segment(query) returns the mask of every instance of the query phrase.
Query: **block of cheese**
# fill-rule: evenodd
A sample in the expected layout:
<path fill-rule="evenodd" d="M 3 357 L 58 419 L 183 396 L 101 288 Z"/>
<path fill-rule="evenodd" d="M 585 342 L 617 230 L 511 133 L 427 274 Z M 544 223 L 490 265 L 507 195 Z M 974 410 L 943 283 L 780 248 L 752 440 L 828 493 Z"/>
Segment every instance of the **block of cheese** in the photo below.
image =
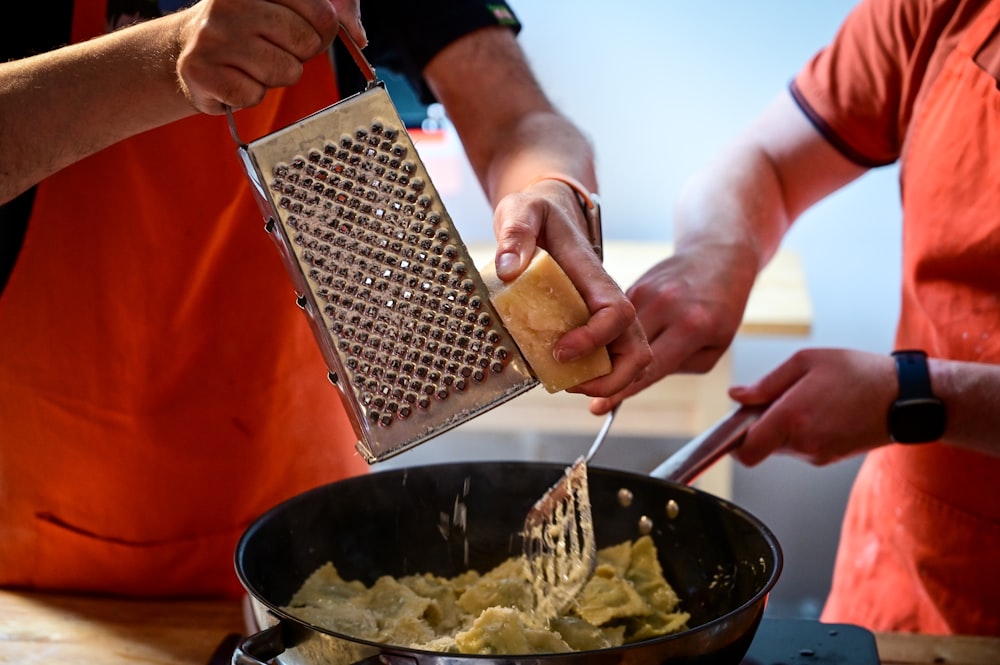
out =
<path fill-rule="evenodd" d="M 492 302 L 504 324 L 528 362 L 532 371 L 548 392 L 554 393 L 609 373 L 612 369 L 609 353 L 603 348 L 575 361 L 563 363 L 557 362 L 552 353 L 554 345 L 563 334 L 586 323 L 590 316 L 590 312 L 583 298 L 570 279 L 552 257 L 543 249 L 537 248 L 527 268 L 514 281 L 504 283 L 496 274 L 495 261 L 491 259 L 481 272 Z"/>

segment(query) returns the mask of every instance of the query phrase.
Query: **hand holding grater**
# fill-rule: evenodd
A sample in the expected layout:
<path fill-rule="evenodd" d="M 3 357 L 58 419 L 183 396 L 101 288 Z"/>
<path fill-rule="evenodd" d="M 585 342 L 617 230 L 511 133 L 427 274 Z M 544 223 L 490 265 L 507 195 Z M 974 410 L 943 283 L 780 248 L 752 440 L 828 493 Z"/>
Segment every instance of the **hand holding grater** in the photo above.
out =
<path fill-rule="evenodd" d="M 368 81 L 365 90 L 246 145 L 238 138 L 232 113 L 227 109 L 230 128 L 259 206 L 293 282 L 298 304 L 307 314 L 329 370 L 358 436 L 357 449 L 370 464 L 386 459 L 454 427 L 536 386 L 537 380 L 491 304 L 488 293 L 381 80 L 348 35 L 341 30 L 346 46 Z"/>

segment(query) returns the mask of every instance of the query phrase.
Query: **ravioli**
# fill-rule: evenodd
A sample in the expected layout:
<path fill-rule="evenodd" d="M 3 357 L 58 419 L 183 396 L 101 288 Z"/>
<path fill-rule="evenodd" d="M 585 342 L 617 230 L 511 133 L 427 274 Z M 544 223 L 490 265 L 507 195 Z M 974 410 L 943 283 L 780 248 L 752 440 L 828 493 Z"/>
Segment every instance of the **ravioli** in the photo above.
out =
<path fill-rule="evenodd" d="M 462 593 L 458 600 L 458 606 L 470 615 L 476 615 L 489 608 L 496 606 L 511 607 L 528 611 L 533 609 L 534 598 L 526 561 L 522 556 L 507 560 L 481 576 Z"/>
<path fill-rule="evenodd" d="M 646 616 L 652 610 L 627 579 L 617 576 L 611 566 L 599 564 L 590 580 L 586 584 L 579 597 L 576 611 L 583 619 L 596 626 L 604 625 L 617 619 Z"/>
<path fill-rule="evenodd" d="M 494 606 L 482 611 L 469 629 L 458 633 L 454 638 L 461 654 L 497 655 L 551 653 L 570 652 L 571 648 L 558 633 L 537 625 L 532 621 L 530 616 L 515 608 Z"/>
<path fill-rule="evenodd" d="M 687 629 L 688 613 L 680 610 L 680 599 L 664 577 L 655 546 L 649 535 L 598 551 L 598 566 L 571 608 L 546 624 L 534 616 L 534 595 L 525 557 L 512 557 L 485 573 L 470 570 L 449 579 L 429 574 L 379 578 L 371 587 L 342 579 L 331 562 L 317 569 L 297 592 L 285 611 L 314 625 L 354 637 L 412 648 L 453 654 L 520 655 L 593 650 L 614 647 Z"/>

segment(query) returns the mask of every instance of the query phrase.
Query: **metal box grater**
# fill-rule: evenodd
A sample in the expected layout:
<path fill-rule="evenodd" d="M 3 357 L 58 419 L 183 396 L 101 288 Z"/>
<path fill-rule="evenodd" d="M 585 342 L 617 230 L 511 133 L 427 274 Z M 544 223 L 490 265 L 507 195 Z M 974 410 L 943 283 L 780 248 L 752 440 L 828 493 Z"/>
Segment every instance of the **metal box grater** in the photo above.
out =
<path fill-rule="evenodd" d="M 369 463 L 384 460 L 450 429 L 530 389 L 538 383 L 490 302 L 488 293 L 383 84 L 371 73 L 368 89 L 246 145 L 238 139 L 230 112 L 230 125 L 268 230 L 278 247 L 294 285 L 299 306 L 305 311 L 357 434 L 357 449 Z"/>

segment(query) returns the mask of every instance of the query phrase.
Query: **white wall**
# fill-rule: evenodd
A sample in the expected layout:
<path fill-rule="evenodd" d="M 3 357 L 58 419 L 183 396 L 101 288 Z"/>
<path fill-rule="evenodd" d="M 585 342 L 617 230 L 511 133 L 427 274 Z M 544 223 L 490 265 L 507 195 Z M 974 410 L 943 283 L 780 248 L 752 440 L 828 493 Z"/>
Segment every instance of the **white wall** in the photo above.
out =
<path fill-rule="evenodd" d="M 834 32 L 854 3 L 847 0 L 735 0 L 690 2 L 621 0 L 617 3 L 510 0 L 524 25 L 521 41 L 552 100 L 592 137 L 598 156 L 606 238 L 671 240 L 671 210 L 681 183 L 730 139 L 787 84 L 796 71 Z M 802 256 L 815 314 L 813 335 L 806 339 L 738 339 L 734 346 L 735 381 L 747 382 L 763 374 L 800 346 L 844 346 L 888 353 L 898 310 L 900 219 L 895 167 L 873 172 L 803 215 L 784 243 Z M 775 597 L 805 615 L 813 614 L 826 591 L 841 511 L 858 459 L 819 469 L 788 458 L 772 458 L 756 469 L 738 470 L 734 497 L 773 528 L 786 549 L 786 568 Z M 467 240 L 490 238 L 489 210 L 468 172 L 462 187 L 442 194 Z"/>

